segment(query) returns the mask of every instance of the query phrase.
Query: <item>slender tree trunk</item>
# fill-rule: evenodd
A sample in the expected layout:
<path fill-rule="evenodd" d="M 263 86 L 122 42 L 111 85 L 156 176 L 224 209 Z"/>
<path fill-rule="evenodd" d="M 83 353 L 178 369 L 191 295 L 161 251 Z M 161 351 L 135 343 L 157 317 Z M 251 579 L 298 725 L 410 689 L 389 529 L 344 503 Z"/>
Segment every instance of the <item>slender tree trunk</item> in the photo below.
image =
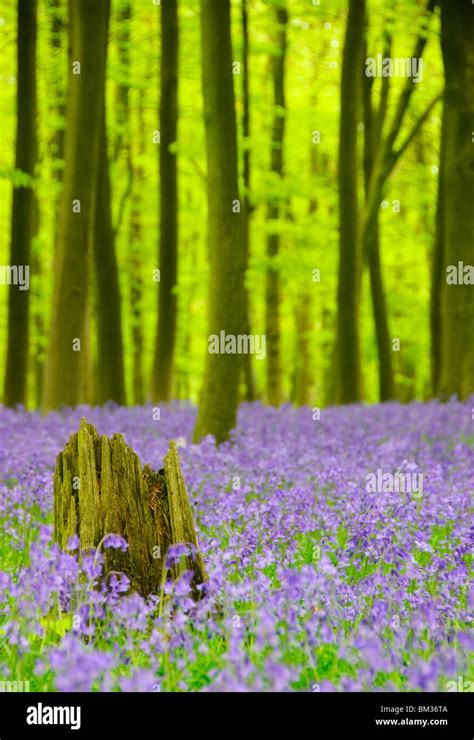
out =
<path fill-rule="evenodd" d="M 134 404 L 141 405 L 145 400 L 145 390 L 143 364 L 144 341 L 142 308 L 143 286 L 142 270 L 143 264 L 143 239 L 141 217 L 141 194 L 145 180 L 142 166 L 134 161 L 134 155 L 130 129 L 130 49 L 131 43 L 130 24 L 132 16 L 131 3 L 124 1 L 118 11 L 117 51 L 120 68 L 120 82 L 117 86 L 115 103 L 117 134 L 114 146 L 114 156 L 116 161 L 124 151 L 127 170 L 128 182 L 123 192 L 116 225 L 114 230 L 116 235 L 120 229 L 124 204 L 129 196 L 131 201 L 129 215 L 128 231 L 129 235 L 128 274 L 132 359 L 132 396 Z M 136 139 L 138 161 L 143 156 L 146 133 L 143 116 L 143 107 L 144 89 L 138 95 L 137 113 L 138 129 Z"/>
<path fill-rule="evenodd" d="M 56 160 L 54 167 L 54 171 L 56 179 L 61 182 L 63 174 L 63 170 L 59 163 L 64 159 L 65 129 L 63 120 L 66 112 L 64 82 L 64 76 L 60 81 L 55 79 L 54 98 L 54 104 L 53 108 L 58 120 L 52 139 L 52 149 L 53 159 Z M 52 13 L 51 32 L 51 44 L 54 54 L 58 56 L 61 52 L 63 41 L 63 36 L 66 31 L 65 25 L 61 15 L 62 11 L 60 3 L 60 0 L 50 0 L 50 8 Z"/>
<path fill-rule="evenodd" d="M 116 93 L 115 106 L 117 133 L 114 145 L 114 160 L 117 160 L 122 149 L 125 149 L 128 157 L 130 147 L 129 136 L 129 98 L 130 50 L 131 41 L 130 36 L 131 6 L 129 1 L 122 3 L 117 14 L 117 42 L 118 60 L 120 68 L 120 81 L 117 86 Z"/>
<path fill-rule="evenodd" d="M 162 43 L 161 66 L 160 146 L 160 271 L 158 321 L 152 383 L 152 399 L 167 401 L 171 400 L 176 332 L 177 298 L 176 294 L 178 249 L 178 205 L 176 153 L 169 150 L 177 138 L 178 102 L 178 23 L 177 0 L 167 0 L 161 3 L 161 35 Z"/>
<path fill-rule="evenodd" d="M 126 404 L 125 391 L 122 327 L 121 318 L 121 302 L 118 269 L 115 247 L 115 239 L 112 221 L 110 180 L 106 128 L 105 107 L 104 107 L 100 145 L 98 184 L 97 191 L 97 214 L 94 238 L 94 249 L 97 295 L 96 299 L 97 315 L 97 403 L 103 404 L 111 400 L 122 405 Z"/>
<path fill-rule="evenodd" d="M 323 346 L 323 350 L 329 361 L 325 369 L 324 376 L 324 398 L 326 407 L 337 403 L 337 374 L 338 362 L 337 339 L 331 346 L 328 341 Z M 323 308 L 322 315 L 322 326 L 325 333 L 334 332 L 334 318 L 327 308 Z"/>
<path fill-rule="evenodd" d="M 241 214 L 233 211 L 239 201 L 237 159 L 235 103 L 233 84 L 230 11 L 230 0 L 201 0 L 201 33 L 204 112 L 206 135 L 207 165 L 209 249 L 210 253 L 209 314 L 208 335 L 219 337 L 221 330 L 235 339 L 245 331 L 244 289 L 245 257 Z M 204 380 L 194 438 L 196 442 L 207 434 L 214 434 L 217 444 L 227 439 L 236 421 L 241 354 L 211 353 L 209 344 L 206 359 Z"/>
<path fill-rule="evenodd" d="M 295 381 L 294 402 L 297 406 L 308 405 L 309 403 L 311 379 L 309 370 L 310 360 L 309 356 L 311 325 L 311 300 L 309 294 L 304 294 L 301 298 L 295 310 L 296 336 L 297 336 L 296 351 L 296 364 Z"/>
<path fill-rule="evenodd" d="M 52 173 L 57 184 L 55 209 L 56 223 L 57 224 L 59 208 L 59 194 L 62 187 L 63 171 L 65 130 L 64 124 L 65 112 L 65 77 L 67 70 L 66 64 L 67 58 L 63 53 L 63 41 L 66 33 L 66 29 L 63 17 L 64 9 L 61 5 L 59 0 L 49 0 L 48 7 L 51 19 L 50 32 L 50 47 L 53 60 L 54 78 L 50 80 L 48 91 L 51 104 L 51 112 L 56 121 L 50 141 L 50 155 L 52 166 Z M 32 350 L 32 360 L 34 368 L 35 388 L 35 408 L 41 408 L 43 401 L 45 354 L 45 348 L 47 340 L 47 331 L 43 298 L 41 294 L 37 300 L 33 300 L 35 307 L 33 315 L 34 331 L 34 338 Z M 33 271 L 39 283 L 43 283 L 43 267 L 41 256 L 38 252 L 32 256 L 32 265 Z M 58 73 L 58 58 L 64 62 L 64 68 Z M 54 238 L 54 248 L 56 248 L 56 232 Z"/>
<path fill-rule="evenodd" d="M 143 241 L 142 222 L 142 204 L 141 195 L 144 187 L 145 177 L 141 161 L 144 154 L 144 147 L 143 143 L 146 135 L 144 117 L 144 92 L 141 90 L 138 101 L 137 117 L 138 121 L 137 154 L 136 162 L 132 151 L 129 161 L 129 165 L 132 169 L 132 195 L 130 217 L 130 249 L 129 253 L 130 275 L 130 300 L 131 322 L 132 356 L 132 382 L 134 403 L 140 405 L 145 402 L 145 387 L 143 363 L 144 338 L 143 333 L 143 323 L 142 300 L 143 295 L 142 258 Z"/>
<path fill-rule="evenodd" d="M 361 101 L 361 87 L 360 74 L 363 44 L 365 16 L 365 0 L 350 0 L 342 67 L 339 159 L 340 250 L 338 276 L 338 318 L 337 322 L 338 364 L 338 400 L 342 403 L 358 402 L 362 397 L 361 384 L 359 321 L 361 266 L 361 248 L 358 231 L 357 144 L 358 109 Z"/>
<path fill-rule="evenodd" d="M 15 167 L 33 178 L 37 152 L 36 117 L 36 61 L 37 5 L 36 0 L 18 0 L 17 49 L 17 118 Z M 7 407 L 27 403 L 27 390 L 29 338 L 29 285 L 22 286 L 12 283 L 9 288 L 8 315 L 8 338 L 4 395 L 4 400 Z M 30 183 L 27 187 L 15 187 L 13 193 L 11 232 L 10 265 L 30 271 L 31 259 L 31 241 L 34 235 L 35 219 L 35 198 L 33 188 Z"/>
<path fill-rule="evenodd" d="M 99 147 L 103 108 L 109 9 L 109 0 L 69 0 L 70 26 L 73 67 L 71 71 L 66 120 L 65 175 L 60 212 L 58 243 L 58 265 L 53 303 L 47 360 L 44 404 L 46 409 L 56 408 L 62 404 L 74 406 L 87 399 L 84 395 L 84 382 L 88 374 L 88 359 L 85 355 L 89 274 L 89 261 L 91 257 L 90 239 L 94 231 L 99 161 Z M 80 74 L 73 74 L 79 69 L 76 63 L 80 63 Z"/>
<path fill-rule="evenodd" d="M 270 404 L 277 406 L 283 401 L 281 369 L 280 326 L 280 284 L 277 260 L 280 247 L 280 238 L 278 233 L 270 233 L 267 240 L 267 255 L 270 261 L 266 277 L 266 325 L 267 347 L 267 397 Z M 284 83 L 288 15 L 285 7 L 279 7 L 276 12 L 278 27 L 277 40 L 276 44 L 278 51 L 272 60 L 274 99 L 275 110 L 272 133 L 271 171 L 281 178 L 283 177 L 283 152 L 285 125 L 285 106 Z M 268 208 L 268 218 L 270 229 L 273 222 L 279 218 L 281 209 L 278 202 L 271 202 Z"/>
<path fill-rule="evenodd" d="M 392 362 L 392 353 L 384 288 L 383 283 L 380 250 L 379 217 L 378 210 L 373 228 L 366 236 L 363 250 L 368 262 L 376 339 L 379 362 L 379 397 L 381 402 L 389 400 L 394 397 L 394 384 Z M 373 109 L 372 100 L 372 79 L 363 74 L 364 132 L 364 152 L 363 161 L 365 192 L 367 198 L 377 149 L 380 144 L 380 138 L 383 121 L 378 121 Z M 383 113 L 383 108 L 379 113 L 379 118 Z"/>
<path fill-rule="evenodd" d="M 444 256 L 444 181 L 446 146 L 446 119 L 445 108 L 443 108 L 440 149 L 440 159 L 435 240 L 432 259 L 430 309 L 431 351 L 431 381 L 432 393 L 435 397 L 439 392 L 439 388 L 442 354 L 441 319 L 441 309 L 443 282 L 446 278 L 446 273 L 443 274 Z"/>
<path fill-rule="evenodd" d="M 456 393 L 462 400 L 474 391 L 474 285 L 463 276 L 463 280 L 451 285 L 447 281 L 449 267 L 474 266 L 474 211 L 472 205 L 472 197 L 474 193 L 474 147 L 472 141 L 472 125 L 474 110 L 474 17 L 471 5 L 460 0 L 442 0 L 441 25 L 441 40 L 446 82 L 444 108 L 444 172 L 442 180 L 442 239 L 443 243 L 441 305 L 441 341 L 440 394 L 445 397 Z"/>
<path fill-rule="evenodd" d="M 311 317 L 312 296 L 306 289 L 299 298 L 295 310 L 296 340 L 296 362 L 293 401 L 297 406 L 308 405 L 309 403 L 312 380 L 310 373 L 310 340 L 312 324 Z M 318 163 L 317 148 L 312 144 L 310 150 L 310 167 L 311 183 L 318 171 Z M 308 205 L 308 215 L 313 216 L 318 208 L 318 201 L 312 192 Z"/>
<path fill-rule="evenodd" d="M 138 255 L 133 255 L 131 265 L 131 276 L 130 295 L 131 311 L 132 355 L 133 359 L 132 372 L 133 400 L 135 404 L 140 405 L 144 403 L 145 397 L 144 381 L 143 360 L 144 340 L 142 327 L 143 321 L 141 308 L 141 304 L 143 293 L 143 282 L 140 274 L 142 265 Z M 132 210 L 132 244 L 138 246 L 141 233 L 140 213 L 134 208 Z"/>
<path fill-rule="evenodd" d="M 372 238 L 369 254 L 369 267 L 370 283 L 376 339 L 379 362 L 379 399 L 383 402 L 394 398 L 394 385 L 392 361 L 392 350 L 389 331 L 385 294 L 383 285 L 382 270 L 380 255 L 379 230 L 377 223 L 376 231 Z"/>
<path fill-rule="evenodd" d="M 242 57 L 243 61 L 242 78 L 242 104 L 243 108 L 242 125 L 244 141 L 243 164 L 243 183 L 244 189 L 243 200 L 244 244 L 246 264 L 248 264 L 250 249 L 250 221 L 252 209 L 249 196 L 250 186 L 250 153 L 249 148 L 250 126 L 249 72 L 249 41 L 247 0 L 242 0 L 242 26 L 243 46 Z M 243 371 L 246 389 L 246 400 L 250 402 L 256 400 L 257 396 L 255 373 L 252 355 L 249 353 L 243 356 Z M 250 317 L 250 295 L 245 287 L 244 294 L 244 299 L 247 325 L 245 333 L 250 335 L 252 323 Z"/>

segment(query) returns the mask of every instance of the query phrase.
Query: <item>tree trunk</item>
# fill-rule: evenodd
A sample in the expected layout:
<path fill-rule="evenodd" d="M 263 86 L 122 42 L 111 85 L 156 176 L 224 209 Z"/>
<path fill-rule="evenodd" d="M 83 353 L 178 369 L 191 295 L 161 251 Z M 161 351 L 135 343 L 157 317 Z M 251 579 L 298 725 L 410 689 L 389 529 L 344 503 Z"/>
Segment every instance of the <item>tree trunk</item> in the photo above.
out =
<path fill-rule="evenodd" d="M 33 178 L 37 154 L 36 116 L 37 111 L 36 90 L 36 61 L 37 5 L 36 0 L 18 0 L 17 51 L 17 118 L 15 167 Z M 27 403 L 27 391 L 29 338 L 29 303 L 30 293 L 29 286 L 21 286 L 12 282 L 9 288 L 8 311 L 8 337 L 4 394 L 4 402 L 8 407 Z M 13 194 L 11 232 L 10 265 L 30 270 L 31 260 L 31 241 L 34 235 L 35 219 L 35 197 L 31 183 L 24 187 L 14 187 Z"/>
<path fill-rule="evenodd" d="M 73 65 L 80 61 L 80 74 L 74 74 L 71 69 L 66 119 L 65 176 L 61 202 L 58 241 L 58 264 L 53 302 L 46 371 L 44 404 L 46 409 L 56 408 L 62 404 L 72 406 L 88 400 L 84 392 L 84 383 L 88 373 L 88 359 L 85 355 L 89 274 L 89 261 L 91 257 L 90 239 L 94 231 L 99 161 L 99 148 L 103 109 L 109 9 L 109 0 L 70 0 L 70 28 Z M 79 351 L 77 341 L 82 343 Z"/>
<path fill-rule="evenodd" d="M 118 159 L 122 149 L 125 149 L 128 157 L 130 148 L 129 115 L 129 90 L 130 84 L 129 80 L 130 70 L 130 48 L 131 44 L 130 33 L 131 9 L 130 1 L 122 3 L 117 12 L 117 44 L 118 60 L 120 71 L 120 81 L 117 85 L 116 91 L 115 108 L 117 132 L 114 145 L 114 160 Z"/>
<path fill-rule="evenodd" d="M 64 74 L 54 80 L 53 97 L 53 111 L 58 120 L 51 142 L 55 176 L 58 181 L 62 183 L 63 169 L 60 164 L 64 159 L 65 132 L 64 119 L 66 111 L 65 101 L 64 78 Z M 60 4 L 60 0 L 50 0 L 50 12 L 52 13 L 51 32 L 51 44 L 54 56 L 60 55 L 63 41 L 63 35 L 66 31 L 65 25 L 62 17 L 63 9 Z"/>
<path fill-rule="evenodd" d="M 441 321 L 441 300 L 443 285 L 446 275 L 443 271 L 444 257 L 443 241 L 444 237 L 444 184 L 446 141 L 446 123 L 445 108 L 443 107 L 440 148 L 440 158 L 436 220 L 435 240 L 432 258 L 430 308 L 431 354 L 431 381 L 432 393 L 435 397 L 439 392 L 439 388 L 442 354 Z"/>
<path fill-rule="evenodd" d="M 385 294 L 383 284 L 380 255 L 379 228 L 377 223 L 375 232 L 372 237 L 372 243 L 369 249 L 369 265 L 370 283 L 376 339 L 379 362 L 379 397 L 381 402 L 387 401 L 394 398 L 394 382 L 392 362 L 392 349 L 389 331 Z"/>
<path fill-rule="evenodd" d="M 456 284 L 447 284 L 448 267 L 458 268 L 458 264 L 474 267 L 474 211 L 472 207 L 472 195 L 474 191 L 474 148 L 472 142 L 472 123 L 474 111 L 474 18 L 471 5 L 461 1 L 443 0 L 441 18 L 441 41 L 445 72 L 444 131 L 445 141 L 442 204 L 443 259 L 441 301 L 441 343 L 440 394 L 445 397 L 455 394 L 462 399 L 474 391 L 474 287 L 464 279 Z"/>
<path fill-rule="evenodd" d="M 379 397 L 382 402 L 392 399 L 394 395 L 394 383 L 392 363 L 392 350 L 390 338 L 380 255 L 380 239 L 378 209 L 374 226 L 365 236 L 363 251 L 368 261 L 376 340 L 379 362 Z M 372 101 L 372 87 L 373 79 L 363 74 L 364 142 L 364 152 L 363 161 L 365 192 L 367 199 L 377 149 L 380 145 L 380 139 L 384 114 L 383 94 L 389 84 L 384 82 L 378 117 L 374 113 Z"/>
<path fill-rule="evenodd" d="M 250 188 L 250 152 L 249 148 L 250 126 L 249 72 L 249 41 L 247 0 L 242 0 L 242 31 L 243 43 L 242 58 L 243 62 L 242 77 L 242 105 L 243 109 L 242 120 L 242 131 L 244 140 L 243 163 L 243 185 L 244 189 L 243 200 L 244 247 L 246 264 L 248 265 L 250 249 L 250 221 L 252 209 L 249 196 Z M 252 356 L 249 352 L 243 358 L 243 374 L 246 390 L 246 400 L 251 402 L 257 399 L 257 393 L 254 364 Z M 243 297 L 245 306 L 246 322 L 246 334 L 250 335 L 252 323 L 250 316 L 250 295 L 245 287 Z"/>
<path fill-rule="evenodd" d="M 143 257 L 142 200 L 145 178 L 142 163 L 142 159 L 144 155 L 144 143 L 146 135 L 144 116 L 144 89 L 138 95 L 137 110 L 138 135 L 135 140 L 137 144 L 136 152 L 130 149 L 129 166 L 131 170 L 131 179 L 132 185 L 129 230 L 129 250 L 128 254 L 130 291 L 129 295 L 131 320 L 132 368 L 133 403 L 140 405 L 145 402 L 145 385 L 143 363 L 144 342 L 142 301 L 143 297 L 143 279 L 142 275 Z"/>
<path fill-rule="evenodd" d="M 106 130 L 105 107 L 104 108 L 100 145 L 98 184 L 97 193 L 97 214 L 94 237 L 94 249 L 97 296 L 96 300 L 97 312 L 97 401 L 100 405 L 112 400 L 121 405 L 126 404 L 125 391 L 122 328 L 121 317 L 121 302 L 118 269 L 115 247 L 115 236 L 112 222 L 111 203 L 111 194 Z"/>
<path fill-rule="evenodd" d="M 210 255 L 209 312 L 208 335 L 219 337 L 221 330 L 235 338 L 245 333 L 245 315 L 243 297 L 245 271 L 246 267 L 241 214 L 234 212 L 235 203 L 239 203 L 235 106 L 232 69 L 232 56 L 229 0 L 201 0 L 201 30 L 204 112 L 206 133 L 209 247 Z M 204 379 L 194 437 L 195 441 L 208 434 L 214 434 L 217 444 L 227 439 L 236 422 L 241 356 L 237 354 L 212 353 L 207 351 Z"/>
<path fill-rule="evenodd" d="M 361 85 L 360 77 L 365 17 L 365 0 L 350 0 L 344 49 L 341 83 L 341 100 L 338 178 L 339 182 L 340 236 L 340 248 L 338 278 L 337 354 L 338 366 L 338 400 L 342 403 L 349 403 L 361 400 L 361 378 L 359 324 L 361 267 L 361 248 L 358 232 L 357 144 L 358 111 L 361 99 L 360 91 Z"/>
<path fill-rule="evenodd" d="M 304 294 L 295 309 L 296 337 L 297 335 L 296 350 L 296 359 L 295 380 L 294 403 L 298 406 L 309 405 L 311 378 L 309 369 L 310 363 L 309 350 L 310 346 L 311 324 L 311 299 L 309 294 Z"/>
<path fill-rule="evenodd" d="M 158 318 L 152 384 L 152 399 L 158 401 L 170 401 L 172 397 L 172 389 L 177 307 L 176 285 L 177 281 L 178 216 L 177 168 L 176 153 L 169 150 L 170 146 L 176 142 L 177 136 L 178 104 L 178 23 L 177 0 L 168 0 L 161 4 L 161 36 L 162 42 L 161 65 L 160 140 L 160 272 Z"/>
<path fill-rule="evenodd" d="M 189 543 L 194 550 L 184 558 L 184 568 L 193 572 L 191 585 L 195 599 L 202 595 L 202 584 L 208 579 L 198 545 L 192 511 L 181 470 L 176 445 L 171 440 L 163 469 L 155 472 L 147 464 L 143 469 L 137 454 L 125 443 L 122 434 L 115 434 L 111 440 L 105 436 L 99 437 L 94 426 L 82 419 L 79 432 L 72 435 L 62 452 L 58 455 L 54 479 L 54 537 L 62 549 L 67 549 L 69 539 L 74 535 L 79 535 L 81 551 L 99 547 L 106 535 L 112 534 L 122 536 L 128 543 L 128 550 L 104 549 L 104 571 L 106 575 L 112 571 L 124 572 L 130 580 L 130 591 L 137 591 L 143 596 L 160 593 L 168 548 L 179 543 Z M 170 570 L 174 578 L 178 577 L 182 569 L 180 564 L 173 564 Z"/>
<path fill-rule="evenodd" d="M 280 238 L 278 233 L 270 233 L 267 240 L 267 254 L 269 261 L 266 278 L 266 326 L 267 348 L 267 399 L 270 404 L 277 406 L 283 401 L 281 369 L 280 304 L 280 280 L 277 262 L 280 245 Z M 285 125 L 285 105 L 284 82 L 288 16 L 286 7 L 276 9 L 278 28 L 276 47 L 278 51 L 272 60 L 274 99 L 275 110 L 272 133 L 271 171 L 279 178 L 283 178 L 283 152 Z M 269 205 L 267 218 L 271 229 L 272 223 L 280 217 L 280 207 L 277 200 Z"/>

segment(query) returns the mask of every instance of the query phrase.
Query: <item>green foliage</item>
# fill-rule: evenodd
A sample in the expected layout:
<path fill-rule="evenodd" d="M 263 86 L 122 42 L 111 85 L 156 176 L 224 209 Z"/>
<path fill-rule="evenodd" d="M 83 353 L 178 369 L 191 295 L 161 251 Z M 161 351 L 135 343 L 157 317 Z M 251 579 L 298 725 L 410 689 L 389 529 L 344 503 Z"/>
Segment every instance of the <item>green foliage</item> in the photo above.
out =
<path fill-rule="evenodd" d="M 264 279 L 268 264 L 265 246 L 269 228 L 281 235 L 281 250 L 276 264 L 280 272 L 282 295 L 281 315 L 283 384 L 286 397 L 290 398 L 297 360 L 295 312 L 303 294 L 310 297 L 309 374 L 312 379 L 310 402 L 322 405 L 328 394 L 336 318 L 338 227 L 337 172 L 341 61 L 347 14 L 346 0 L 314 5 L 306 0 L 289 1 L 288 53 L 285 84 L 287 111 L 283 181 L 270 173 L 270 143 L 273 114 L 270 62 L 274 47 L 276 1 L 249 0 L 250 138 L 242 140 L 242 74 L 234 74 L 240 158 L 246 148 L 251 153 L 251 214 L 249 267 L 246 282 L 250 295 L 253 334 L 265 333 Z M 125 0 L 115 1 L 112 8 L 107 75 L 107 110 L 113 210 L 122 302 L 127 398 L 133 400 L 133 333 L 138 325 L 143 335 L 143 382 L 147 391 L 153 362 L 158 286 L 152 276 L 158 265 L 158 148 L 152 137 L 159 128 L 159 6 L 131 1 L 131 18 L 124 17 Z M 404 400 L 429 394 L 429 325 L 430 263 L 434 234 L 439 158 L 440 110 L 436 107 L 389 179 L 380 213 L 382 265 L 391 335 L 400 340 L 400 352 L 393 352 L 397 396 Z M 207 341 L 206 302 L 209 275 L 206 210 L 206 170 L 202 108 L 199 1 L 180 3 L 179 115 L 178 140 L 171 148 L 178 156 L 179 208 L 178 323 L 177 329 L 174 396 L 198 401 Z M 38 103 L 39 165 L 34 185 L 38 198 L 39 230 L 36 244 L 32 294 L 32 346 L 41 348 L 38 361 L 43 362 L 51 307 L 53 278 L 56 268 L 57 207 L 63 162 L 55 144 L 58 132 L 63 131 L 68 72 L 66 3 L 44 4 L 38 20 Z M 32 186 L 31 179 L 14 169 L 16 42 L 16 2 L 7 0 L 2 5 L 0 99 L 0 127 L 4 134 L 0 170 L 0 264 L 9 264 L 11 188 Z M 374 0 L 369 3 L 369 55 L 381 53 L 387 32 L 394 36 L 394 56 L 410 56 L 420 23 L 420 5 L 404 0 L 389 4 Z M 439 22 L 437 16 L 429 27 L 424 79 L 414 92 L 399 143 L 444 81 L 438 38 Z M 365 400 L 378 401 L 378 361 L 368 281 L 364 275 L 361 314 L 362 361 Z M 242 63 L 241 2 L 232 2 L 233 59 Z M 0 368 L 5 365 L 7 290 L 0 285 Z M 117 99 L 119 86 L 128 88 L 129 116 L 125 124 L 120 118 Z M 404 80 L 393 78 L 387 118 L 392 119 Z M 269 201 L 285 206 L 279 219 L 269 224 L 266 217 Z M 124 68 L 118 44 L 127 29 L 128 68 Z M 265 362 L 254 362 L 260 392 L 265 387 Z M 35 370 L 32 362 L 29 379 L 29 406 L 35 403 Z M 139 241 L 131 240 L 133 218 L 140 223 Z M 140 281 L 140 297 L 133 299 L 131 285 Z M 381 80 L 375 79 L 374 98 L 378 98 Z M 313 280 L 313 270 L 320 270 L 320 282 Z M 314 132 L 320 132 L 320 143 L 313 143 Z M 137 181 L 136 169 L 142 170 L 142 181 Z M 136 176 L 130 177 L 130 160 Z M 399 213 L 392 206 L 399 199 Z"/>

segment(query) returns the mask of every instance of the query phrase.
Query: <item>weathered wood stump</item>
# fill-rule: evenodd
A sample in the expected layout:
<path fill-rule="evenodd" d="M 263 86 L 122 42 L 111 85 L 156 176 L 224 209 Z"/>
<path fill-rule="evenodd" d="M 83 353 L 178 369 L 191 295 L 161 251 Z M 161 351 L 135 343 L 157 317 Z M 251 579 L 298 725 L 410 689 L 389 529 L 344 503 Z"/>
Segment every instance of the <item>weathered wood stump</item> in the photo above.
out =
<path fill-rule="evenodd" d="M 171 575 L 175 579 L 184 568 L 193 572 L 192 587 L 194 598 L 198 599 L 202 593 L 197 587 L 206 580 L 207 576 L 199 549 L 192 511 L 181 470 L 175 442 L 171 441 L 161 470 L 156 472 L 147 465 L 143 469 L 136 453 L 126 444 L 122 434 L 115 434 L 111 439 L 105 436 L 100 437 L 93 425 L 82 418 L 79 431 L 73 434 L 57 458 L 54 480 L 54 536 L 61 548 L 66 549 L 70 536 L 79 535 L 81 552 L 98 546 L 106 534 L 121 535 L 128 543 L 127 552 L 106 548 L 104 553 L 105 574 L 115 571 L 124 572 L 130 580 L 130 589 L 146 596 L 152 593 L 158 594 L 162 584 L 167 552 L 170 545 L 190 542 L 195 555 L 186 556 L 183 568 L 178 564 L 171 565 Z"/>

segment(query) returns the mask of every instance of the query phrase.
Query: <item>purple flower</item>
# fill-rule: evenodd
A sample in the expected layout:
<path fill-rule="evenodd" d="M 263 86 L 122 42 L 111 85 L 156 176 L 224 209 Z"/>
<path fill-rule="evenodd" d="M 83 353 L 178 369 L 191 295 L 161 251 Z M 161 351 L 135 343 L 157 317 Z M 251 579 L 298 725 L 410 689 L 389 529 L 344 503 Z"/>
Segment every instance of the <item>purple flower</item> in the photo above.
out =
<path fill-rule="evenodd" d="M 69 539 L 67 545 L 67 550 L 75 551 L 79 549 L 80 545 L 80 539 L 78 535 L 74 533 Z"/>
<path fill-rule="evenodd" d="M 169 546 L 166 555 L 166 568 L 170 568 L 172 565 L 179 564 L 182 557 L 187 556 L 194 556 L 196 551 L 195 546 L 191 543 L 178 543 Z"/>
<path fill-rule="evenodd" d="M 103 544 L 103 548 L 108 548 L 117 549 L 123 551 L 127 551 L 128 547 L 128 544 L 124 538 L 119 535 L 113 534 L 109 534 L 104 537 Z"/>

